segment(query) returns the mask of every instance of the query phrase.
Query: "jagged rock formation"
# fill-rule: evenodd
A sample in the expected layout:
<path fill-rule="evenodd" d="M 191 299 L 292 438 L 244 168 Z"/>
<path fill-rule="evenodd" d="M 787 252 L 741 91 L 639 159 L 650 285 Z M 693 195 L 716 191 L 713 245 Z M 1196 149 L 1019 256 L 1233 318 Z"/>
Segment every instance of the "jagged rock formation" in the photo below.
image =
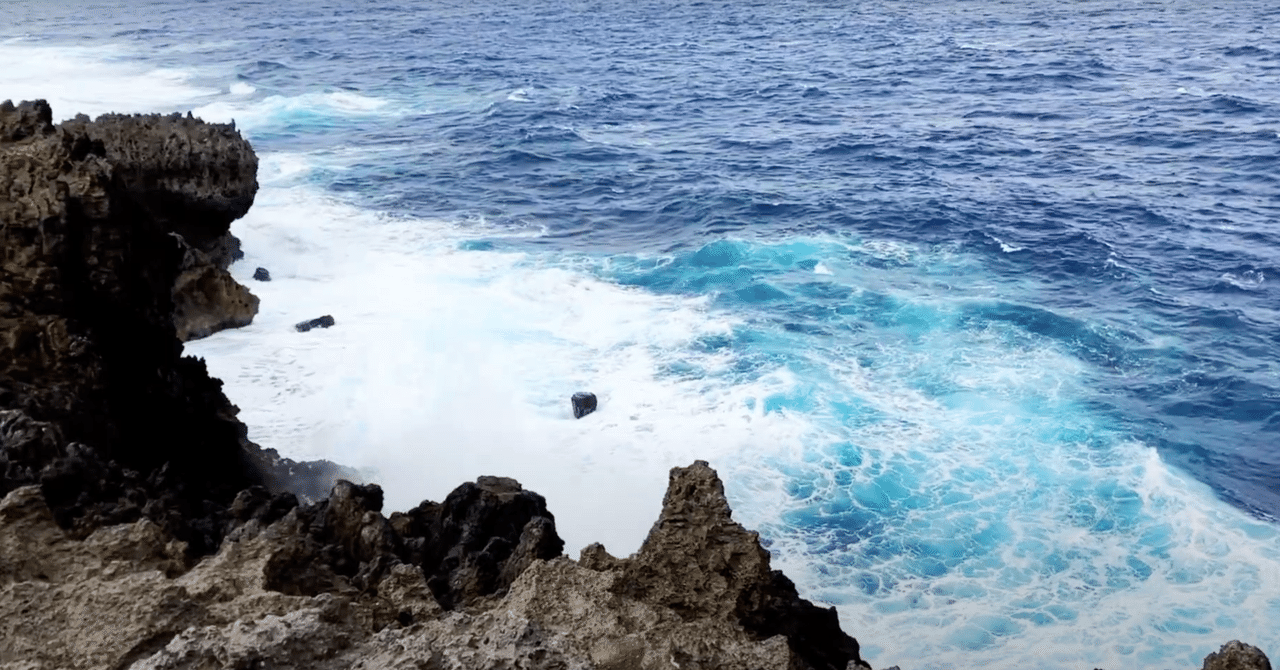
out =
<path fill-rule="evenodd" d="M 181 342 L 203 337 L 220 330 L 249 324 L 258 311 L 259 300 L 227 273 L 228 265 L 242 255 L 238 239 L 229 233 L 230 224 L 249 210 L 257 190 L 257 157 L 248 143 L 230 126 L 204 123 L 189 116 L 131 116 L 108 114 L 91 121 L 83 116 L 62 125 L 65 130 L 101 144 L 124 189 L 144 215 L 175 235 L 184 255 L 172 287 L 174 325 Z"/>
<path fill-rule="evenodd" d="M 57 526 L 37 486 L 17 488 L 0 502 L 0 669 L 56 667 L 164 668 L 249 667 L 294 668 L 623 668 L 788 669 L 863 668 L 856 642 L 836 628 L 802 632 L 765 629 L 757 623 L 792 613 L 805 620 L 836 623 L 835 613 L 800 600 L 781 574 L 768 569 L 768 558 L 754 535 L 731 521 L 719 479 L 704 462 L 674 470 L 662 515 L 640 553 L 630 559 L 612 559 L 596 544 L 579 563 L 559 555 L 562 545 L 541 497 L 504 478 L 486 478 L 457 488 L 442 504 L 425 503 L 409 513 L 382 517 L 380 489 L 341 482 L 327 501 L 300 508 L 288 494 L 272 496 L 261 488 L 242 491 L 230 509 L 239 523 L 216 553 L 187 570 L 184 548 L 147 519 L 97 530 L 80 542 Z M 709 586 L 680 598 L 668 587 L 696 587 L 687 579 L 707 579 Z M 704 570 L 725 572 L 718 581 Z"/>
<path fill-rule="evenodd" d="M 105 117 L 95 124 L 82 117 L 55 127 L 49 105 L 41 102 L 0 105 L 0 311 L 0 424 L 0 493 L 25 484 L 38 484 L 59 523 L 81 537 L 104 525 L 133 522 L 144 516 L 186 543 L 195 556 L 215 550 L 226 527 L 225 507 L 238 491 L 261 480 L 244 462 L 241 438 L 245 429 L 201 360 L 182 357 L 173 322 L 173 290 L 184 252 L 174 231 L 197 238 L 210 225 L 209 238 L 220 238 L 231 220 L 246 210 L 256 189 L 251 148 L 230 129 L 175 117 Z"/>
<path fill-rule="evenodd" d="M 779 571 L 770 569 L 770 557 L 759 541 L 759 536 L 733 521 L 720 479 L 707 463 L 700 460 L 689 467 L 673 469 L 660 517 L 637 554 L 628 560 L 614 559 L 600 545 L 593 545 L 583 552 L 582 565 L 601 570 L 618 571 L 620 576 L 613 588 L 617 594 L 675 611 L 685 620 L 715 620 L 738 624 L 752 637 L 762 641 L 778 634 L 786 637 L 792 649 L 808 668 L 842 670 L 852 661 L 860 661 L 858 642 L 841 631 L 835 609 L 822 609 L 800 598 L 793 583 Z"/>
<path fill-rule="evenodd" d="M 1209 654 L 1205 659 L 1202 670 L 1271 670 L 1271 665 L 1268 658 L 1260 649 L 1236 640 L 1233 640 L 1222 646 L 1219 651 Z"/>

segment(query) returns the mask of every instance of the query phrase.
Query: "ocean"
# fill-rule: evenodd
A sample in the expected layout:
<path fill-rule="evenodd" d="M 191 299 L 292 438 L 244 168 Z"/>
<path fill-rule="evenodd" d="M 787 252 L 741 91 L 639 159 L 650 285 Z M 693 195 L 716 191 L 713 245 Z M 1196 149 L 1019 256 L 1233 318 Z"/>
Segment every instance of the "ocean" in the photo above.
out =
<path fill-rule="evenodd" d="M 558 3 L 155 0 L 128 2 L 4 0 L 0 25 L 0 99 L 49 99 L 57 119 L 81 113 L 179 111 L 235 125 L 259 151 L 261 190 L 250 214 L 232 226 L 247 254 L 231 271 L 263 300 L 253 325 L 186 344 L 222 381 L 256 442 L 295 459 L 329 458 L 355 467 L 386 490 L 389 511 L 444 497 L 455 485 L 485 474 L 512 476 L 547 498 L 571 555 L 593 540 L 620 556 L 636 551 L 660 509 L 668 468 L 705 458 L 723 477 L 737 520 L 755 530 L 805 597 L 834 607 L 875 668 L 1198 668 L 1204 655 L 1236 637 L 1280 657 L 1280 4 L 1267 1 L 906 2 L 593 0 Z M 568 397 L 583 389 L 600 396 L 599 412 L 574 421 Z M 293 323 L 331 313 L 336 327 L 298 334 Z M 250 279 L 259 265 L 273 274 L 269 284 Z"/>

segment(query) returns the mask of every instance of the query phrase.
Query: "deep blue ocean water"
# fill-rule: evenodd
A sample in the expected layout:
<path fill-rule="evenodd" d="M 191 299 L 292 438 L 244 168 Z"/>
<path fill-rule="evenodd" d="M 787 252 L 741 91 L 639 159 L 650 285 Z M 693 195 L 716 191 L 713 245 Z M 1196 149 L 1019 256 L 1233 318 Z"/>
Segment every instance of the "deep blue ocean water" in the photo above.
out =
<path fill-rule="evenodd" d="M 874 665 L 907 668 L 1188 668 L 1232 637 L 1280 653 L 1280 232 L 1280 6 L 1267 2 L 655 2 L 487 3 L 160 1 L 121 3 L 5 1 L 0 29 L 0 99 L 48 98 L 60 119 L 80 112 L 191 111 L 208 120 L 235 121 L 262 156 L 258 204 L 234 229 L 248 256 L 232 269 L 246 284 L 258 264 L 273 271 L 255 325 L 187 345 L 223 379 L 257 442 L 296 457 L 330 457 L 365 468 L 400 509 L 483 473 L 513 476 L 547 496 L 571 551 L 600 538 L 617 554 L 635 550 L 659 508 L 667 468 L 704 457 L 723 474 L 738 519 L 757 530 L 806 596 L 834 605 Z M 601 394 L 601 412 L 574 422 L 566 398 L 580 388 Z M 339 327 L 299 336 L 291 323 L 332 312 Z"/>

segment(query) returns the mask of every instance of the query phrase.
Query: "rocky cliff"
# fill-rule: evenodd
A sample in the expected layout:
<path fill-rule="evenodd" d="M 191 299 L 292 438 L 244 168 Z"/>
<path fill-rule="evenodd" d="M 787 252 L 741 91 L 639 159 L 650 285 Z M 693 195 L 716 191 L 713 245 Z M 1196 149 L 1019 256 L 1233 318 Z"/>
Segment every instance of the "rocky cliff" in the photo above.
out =
<path fill-rule="evenodd" d="M 660 517 L 636 555 L 616 559 L 598 544 L 569 560 L 544 499 L 508 477 L 484 477 L 456 488 L 446 499 L 385 516 L 379 487 L 336 480 L 344 469 L 332 463 L 296 463 L 256 447 L 201 361 L 183 356 L 180 339 L 238 323 L 252 304 L 208 267 L 224 272 L 235 248 L 227 226 L 249 208 L 256 190 L 256 157 L 235 129 L 175 116 L 109 116 L 54 125 L 46 103 L 0 104 L 0 508 L 0 670 L 56 668 L 743 668 L 838 670 L 865 668 L 857 642 L 840 629 L 836 611 L 803 600 L 750 531 L 733 521 L 721 481 L 705 462 L 673 470 Z M 1268 667 L 1256 649 L 1237 644 L 1210 658 L 1222 669 Z"/>
<path fill-rule="evenodd" d="M 284 510 L 250 491 L 237 500 L 236 511 L 246 519 L 226 537 L 218 552 L 186 570 L 182 547 L 149 520 L 102 528 L 78 541 L 57 525 L 36 485 L 15 489 L 0 504 L 0 668 L 543 668 L 814 668 L 842 670 L 861 667 L 857 643 L 839 630 L 835 613 L 800 600 L 786 577 L 771 569 L 756 537 L 730 520 L 717 475 L 702 462 L 675 470 L 661 517 L 640 552 L 630 559 L 614 559 L 595 546 L 578 563 L 560 555 L 561 545 L 541 498 L 508 479 L 489 478 L 457 488 L 441 505 L 425 504 L 407 515 L 381 516 L 378 488 L 341 483 L 326 502 Z"/>
<path fill-rule="evenodd" d="M 233 219 L 247 211 L 257 187 L 252 150 L 234 131 L 177 117 L 104 117 L 99 125 L 82 118 L 55 127 L 49 106 L 42 102 L 0 105 L 0 367 L 0 492 L 38 483 L 56 519 L 79 537 L 101 526 L 149 518 L 199 555 L 216 549 L 225 525 L 221 512 L 240 490 L 261 480 L 243 458 L 235 411 L 198 359 L 184 358 L 175 332 L 173 290 L 189 246 L 177 229 L 219 238 Z M 182 178 L 163 176 L 171 168 Z"/>

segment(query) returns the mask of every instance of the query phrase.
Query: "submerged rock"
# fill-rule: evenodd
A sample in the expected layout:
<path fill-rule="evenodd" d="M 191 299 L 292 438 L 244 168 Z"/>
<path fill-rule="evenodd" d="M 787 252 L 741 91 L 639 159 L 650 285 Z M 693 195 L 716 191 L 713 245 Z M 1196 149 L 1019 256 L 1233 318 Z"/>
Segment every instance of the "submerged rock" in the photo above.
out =
<path fill-rule="evenodd" d="M 301 322 L 295 325 L 295 329 L 299 332 L 307 332 L 314 328 L 327 328 L 335 325 L 335 321 L 331 314 Z"/>
<path fill-rule="evenodd" d="M 597 408 L 597 398 L 593 393 L 587 392 L 577 392 L 571 397 L 571 401 L 574 417 L 579 419 L 594 412 Z"/>

